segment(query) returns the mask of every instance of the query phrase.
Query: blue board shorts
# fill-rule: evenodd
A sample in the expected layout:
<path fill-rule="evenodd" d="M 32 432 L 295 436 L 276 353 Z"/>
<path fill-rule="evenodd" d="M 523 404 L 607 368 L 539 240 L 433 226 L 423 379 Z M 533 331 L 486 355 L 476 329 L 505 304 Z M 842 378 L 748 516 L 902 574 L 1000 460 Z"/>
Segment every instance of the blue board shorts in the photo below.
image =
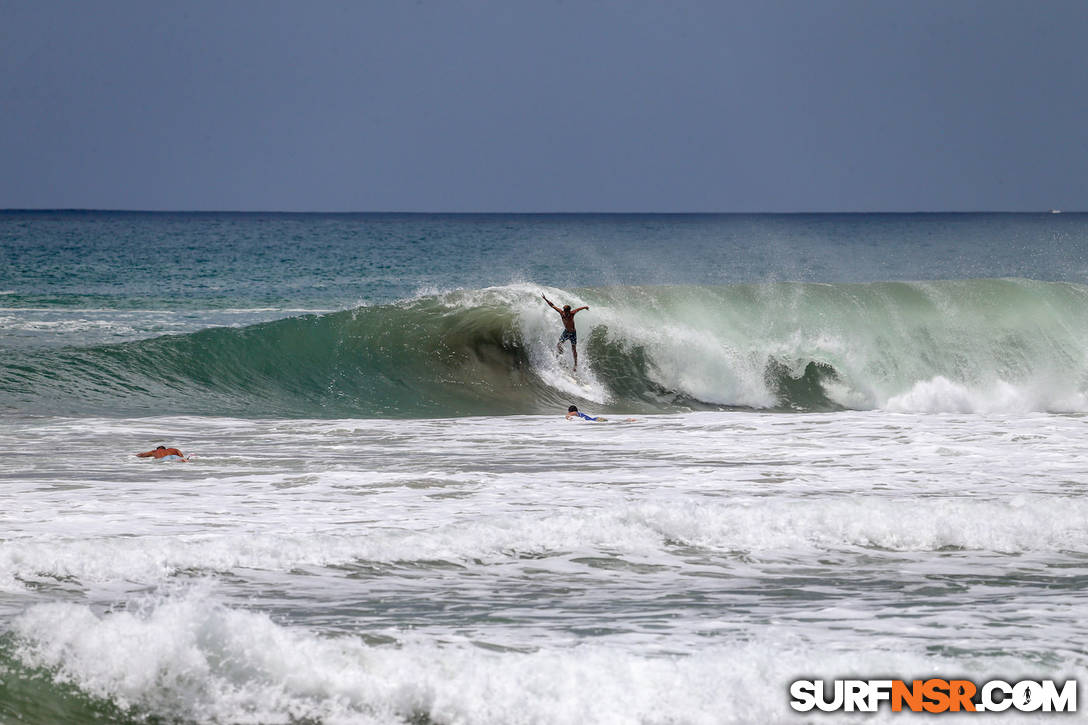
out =
<path fill-rule="evenodd" d="M 577 333 L 573 331 L 564 330 L 559 340 L 559 344 L 561 344 L 565 341 L 569 339 L 573 345 L 577 345 Z"/>

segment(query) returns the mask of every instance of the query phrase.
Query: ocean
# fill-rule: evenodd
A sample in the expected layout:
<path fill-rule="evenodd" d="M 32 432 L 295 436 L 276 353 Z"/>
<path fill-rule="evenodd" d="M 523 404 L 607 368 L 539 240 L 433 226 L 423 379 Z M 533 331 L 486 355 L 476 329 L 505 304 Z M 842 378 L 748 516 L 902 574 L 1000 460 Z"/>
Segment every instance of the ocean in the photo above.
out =
<path fill-rule="evenodd" d="M 799 679 L 1078 680 L 1083 704 L 1088 659 L 1088 214 L 490 215 L 29 212 L 0 212 L 0 723 L 348 723 L 475 724 L 895 722 L 918 719 L 884 706 L 875 714 L 794 712 L 789 685 Z M 577 308 L 579 367 L 555 350 L 562 324 L 540 296 Z M 161 444 L 192 456 L 187 463 L 135 457 Z M 1001 723 L 1040 722 L 1047 713 L 1005 712 Z M 565 420 L 569 404 L 607 421 Z"/>

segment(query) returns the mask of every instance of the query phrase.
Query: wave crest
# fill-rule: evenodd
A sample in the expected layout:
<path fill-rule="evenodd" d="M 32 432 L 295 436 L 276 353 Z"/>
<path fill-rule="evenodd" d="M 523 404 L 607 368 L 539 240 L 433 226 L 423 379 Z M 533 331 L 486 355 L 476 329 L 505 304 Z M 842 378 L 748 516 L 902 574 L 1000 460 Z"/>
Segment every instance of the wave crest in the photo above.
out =
<path fill-rule="evenodd" d="M 433 417 L 554 412 L 573 402 L 604 410 L 649 412 L 732 407 L 795 410 L 871 409 L 950 412 L 1088 411 L 1088 286 L 1023 280 L 967 280 L 941 282 L 591 288 L 572 291 L 546 289 L 550 297 L 592 309 L 579 316 L 581 369 L 571 375 L 569 351 L 556 358 L 559 319 L 539 300 L 539 288 L 522 285 L 434 294 L 395 304 L 290 318 L 239 328 L 217 328 L 114 345 L 14 352 L 0 364 L 0 407 L 47 412 L 184 413 L 259 417 Z"/>

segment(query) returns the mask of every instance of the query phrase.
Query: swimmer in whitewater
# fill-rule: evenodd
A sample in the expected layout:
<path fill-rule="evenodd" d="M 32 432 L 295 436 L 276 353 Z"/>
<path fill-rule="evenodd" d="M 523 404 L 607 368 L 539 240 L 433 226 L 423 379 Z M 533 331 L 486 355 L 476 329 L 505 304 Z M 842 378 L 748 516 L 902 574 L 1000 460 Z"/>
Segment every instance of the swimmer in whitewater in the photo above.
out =
<path fill-rule="evenodd" d="M 558 342 L 557 347 L 558 354 L 562 356 L 563 350 L 563 344 L 566 340 L 570 340 L 574 364 L 572 369 L 576 370 L 578 358 L 577 349 L 577 334 L 574 321 L 574 315 L 583 310 L 589 310 L 588 306 L 580 307 L 572 310 L 569 305 L 565 305 L 561 310 L 555 305 L 542 293 L 542 297 L 547 304 L 560 315 L 565 329 Z"/>
<path fill-rule="evenodd" d="M 184 462 L 188 460 L 180 450 L 175 448 L 170 448 L 160 445 L 156 449 L 149 451 L 136 454 L 137 457 L 149 457 L 157 459 L 176 460 Z"/>

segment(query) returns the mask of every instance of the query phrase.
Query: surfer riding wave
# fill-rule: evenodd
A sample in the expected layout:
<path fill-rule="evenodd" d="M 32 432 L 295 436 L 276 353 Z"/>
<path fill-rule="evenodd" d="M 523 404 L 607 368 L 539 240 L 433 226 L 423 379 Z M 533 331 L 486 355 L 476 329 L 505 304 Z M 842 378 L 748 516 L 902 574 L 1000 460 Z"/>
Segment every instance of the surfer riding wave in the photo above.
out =
<path fill-rule="evenodd" d="M 547 304 L 560 315 L 565 328 L 557 344 L 557 351 L 560 356 L 563 354 L 563 344 L 566 340 L 570 340 L 573 359 L 573 370 L 577 370 L 578 355 L 577 350 L 577 333 L 574 321 L 574 315 L 581 311 L 590 309 L 586 306 L 573 309 L 568 305 L 564 305 L 561 310 L 554 304 L 542 293 L 542 297 Z"/>

